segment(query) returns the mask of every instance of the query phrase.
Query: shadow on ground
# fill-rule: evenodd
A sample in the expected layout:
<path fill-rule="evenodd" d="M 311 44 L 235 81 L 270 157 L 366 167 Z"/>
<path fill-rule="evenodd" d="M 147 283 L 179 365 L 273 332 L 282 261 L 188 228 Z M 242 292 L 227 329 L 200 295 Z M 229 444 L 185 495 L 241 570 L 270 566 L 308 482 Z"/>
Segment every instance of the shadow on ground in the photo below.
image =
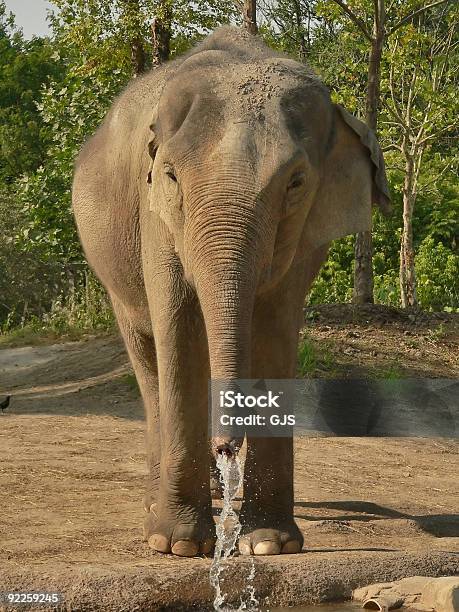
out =
<path fill-rule="evenodd" d="M 344 513 L 323 516 L 309 515 L 296 511 L 294 516 L 306 520 L 320 520 L 344 522 L 348 521 L 361 521 L 365 522 L 383 520 L 388 518 L 412 521 L 422 530 L 438 538 L 459 538 L 459 514 L 444 514 L 412 515 L 365 501 L 340 501 L 318 502 L 300 502 L 295 503 L 296 508 L 326 508 L 330 510 L 340 510 Z"/>

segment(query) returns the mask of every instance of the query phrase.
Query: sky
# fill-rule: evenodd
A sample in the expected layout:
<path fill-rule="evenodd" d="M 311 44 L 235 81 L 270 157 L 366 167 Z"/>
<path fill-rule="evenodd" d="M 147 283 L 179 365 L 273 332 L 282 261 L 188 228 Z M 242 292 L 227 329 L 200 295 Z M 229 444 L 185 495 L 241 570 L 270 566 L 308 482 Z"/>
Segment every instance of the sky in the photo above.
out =
<path fill-rule="evenodd" d="M 53 8 L 51 3 L 46 0 L 6 0 L 6 4 L 7 10 L 13 12 L 16 17 L 16 25 L 23 29 L 25 38 L 30 39 L 33 35 L 42 36 L 49 33 L 48 25 L 46 21 L 47 9 Z"/>

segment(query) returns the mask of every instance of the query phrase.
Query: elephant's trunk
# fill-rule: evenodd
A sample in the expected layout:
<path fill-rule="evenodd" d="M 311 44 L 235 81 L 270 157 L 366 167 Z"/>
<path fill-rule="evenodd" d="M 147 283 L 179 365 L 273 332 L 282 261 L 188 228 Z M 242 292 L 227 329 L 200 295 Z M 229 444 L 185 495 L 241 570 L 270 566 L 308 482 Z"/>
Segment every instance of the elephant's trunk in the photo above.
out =
<path fill-rule="evenodd" d="M 215 205 L 210 211 L 205 226 L 200 228 L 195 237 L 193 248 L 193 275 L 205 323 L 209 348 L 211 375 L 213 379 L 225 379 L 250 378 L 251 362 L 250 356 L 252 313 L 259 272 L 257 258 L 258 231 L 251 228 L 255 225 L 252 210 L 246 211 L 239 206 L 231 210 L 231 205 L 225 205 L 224 214 L 219 216 Z M 215 212 L 215 221 L 212 220 L 212 212 Z"/>
<path fill-rule="evenodd" d="M 256 218 L 253 202 L 245 206 L 239 202 L 235 205 L 228 204 L 228 200 L 220 204 L 211 202 L 205 211 L 202 205 L 199 211 L 202 222 L 196 223 L 192 242 L 193 258 L 192 267 L 194 280 L 203 315 L 207 334 L 211 376 L 212 380 L 224 381 L 230 385 L 233 380 L 251 378 L 251 331 L 254 300 L 260 272 L 259 254 L 264 250 L 259 248 L 260 241 L 260 220 Z M 223 437 L 212 441 L 214 449 L 231 455 L 239 441 Z"/>
<path fill-rule="evenodd" d="M 204 285 L 199 285 L 199 296 L 207 333 L 211 373 L 212 379 L 221 380 L 231 380 L 245 378 L 250 378 L 251 364 L 251 323 L 253 307 L 254 287 L 243 286 L 236 280 L 223 280 L 219 274 L 210 274 Z"/>
<path fill-rule="evenodd" d="M 199 286 L 199 295 L 207 333 L 209 353 L 211 377 L 213 381 L 220 381 L 219 386 L 229 390 L 236 379 L 244 379 L 251 378 L 251 323 L 253 307 L 253 297 L 254 289 L 240 284 L 236 279 L 223 281 L 218 273 L 215 277 L 211 272 L 204 285 Z M 212 440 L 212 448 L 215 453 L 222 453 L 231 456 L 236 454 L 242 443 L 242 439 L 237 439 L 232 435 L 224 435 L 214 432 Z M 218 408 L 212 406 L 213 411 Z"/>

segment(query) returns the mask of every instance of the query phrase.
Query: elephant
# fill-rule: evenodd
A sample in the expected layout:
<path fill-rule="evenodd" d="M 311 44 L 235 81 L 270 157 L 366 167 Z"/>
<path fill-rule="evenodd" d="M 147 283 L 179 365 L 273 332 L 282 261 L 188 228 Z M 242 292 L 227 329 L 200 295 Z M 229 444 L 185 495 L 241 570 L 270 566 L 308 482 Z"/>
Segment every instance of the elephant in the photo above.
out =
<path fill-rule="evenodd" d="M 327 88 L 308 66 L 270 48 L 260 38 L 228 25 L 213 32 L 188 53 L 133 79 L 113 104 L 97 131 L 84 145 L 75 163 L 72 199 L 73 213 L 87 261 L 107 290 L 145 405 L 148 474 L 146 499 L 145 540 L 154 551 L 182 556 L 209 555 L 216 541 L 209 478 L 212 454 L 231 447 L 232 440 L 215 441 L 211 453 L 208 430 L 208 380 L 282 379 L 295 378 L 297 350 L 305 297 L 327 255 L 331 240 L 370 229 L 372 203 L 386 210 L 390 203 L 382 152 L 372 130 L 333 101 Z M 304 539 L 294 519 L 293 438 L 248 438 L 240 521 L 243 529 L 239 547 L 243 554 L 265 555 L 301 552 Z"/>

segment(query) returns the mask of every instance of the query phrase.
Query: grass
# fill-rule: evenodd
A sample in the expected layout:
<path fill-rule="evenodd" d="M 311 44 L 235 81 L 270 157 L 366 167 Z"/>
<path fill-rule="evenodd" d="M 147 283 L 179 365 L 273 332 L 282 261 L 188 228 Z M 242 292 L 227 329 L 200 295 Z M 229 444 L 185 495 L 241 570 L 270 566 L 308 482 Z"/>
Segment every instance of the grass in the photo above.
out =
<path fill-rule="evenodd" d="M 139 394 L 140 394 L 140 390 L 135 375 L 132 373 L 127 373 L 121 377 L 121 382 L 130 388 L 130 390 L 135 391 Z"/>
<path fill-rule="evenodd" d="M 18 347 L 28 345 L 37 345 L 80 340 L 89 335 L 111 333 L 115 328 L 115 321 L 109 300 L 104 290 L 92 274 L 87 273 L 82 284 L 76 288 L 72 286 L 69 291 L 54 300 L 48 312 L 39 317 L 33 316 L 21 324 L 13 326 L 8 319 L 0 329 L 0 347 Z"/>
<path fill-rule="evenodd" d="M 0 334 L 0 348 L 10 348 L 26 346 L 34 346 L 65 342 L 78 341 L 89 335 L 90 331 L 77 328 L 68 328 L 65 333 L 45 327 L 40 327 L 34 324 L 29 323 L 21 327 L 13 329 L 4 333 Z"/>
<path fill-rule="evenodd" d="M 305 338 L 299 343 L 298 354 L 298 369 L 301 376 L 305 376 L 312 373 L 316 369 L 317 365 L 317 357 L 315 348 L 312 342 L 309 339 Z"/>
<path fill-rule="evenodd" d="M 318 372 L 322 374 L 326 372 L 332 375 L 335 370 L 335 360 L 329 346 L 326 344 L 322 344 L 319 348 L 309 337 L 304 336 L 300 342 L 298 349 L 298 372 L 301 377 L 310 376 Z"/>
<path fill-rule="evenodd" d="M 443 322 L 441 322 L 438 326 L 432 329 L 429 329 L 427 334 L 430 340 L 434 341 L 434 342 L 443 340 L 448 334 L 448 331 L 445 326 Z"/>
<path fill-rule="evenodd" d="M 7 330 L 0 333 L 0 348 L 12 348 L 26 346 L 30 346 L 47 345 L 55 343 L 62 343 L 82 340 L 95 334 L 102 335 L 113 333 L 115 329 L 114 322 L 107 322 L 107 324 L 102 325 L 76 324 L 69 321 L 59 320 L 58 324 L 44 320 L 36 319 L 30 321 L 24 325 Z"/>
<path fill-rule="evenodd" d="M 396 362 L 394 362 L 387 367 L 380 370 L 375 373 L 375 378 L 390 380 L 394 380 L 404 378 L 403 370 L 400 364 Z"/>

